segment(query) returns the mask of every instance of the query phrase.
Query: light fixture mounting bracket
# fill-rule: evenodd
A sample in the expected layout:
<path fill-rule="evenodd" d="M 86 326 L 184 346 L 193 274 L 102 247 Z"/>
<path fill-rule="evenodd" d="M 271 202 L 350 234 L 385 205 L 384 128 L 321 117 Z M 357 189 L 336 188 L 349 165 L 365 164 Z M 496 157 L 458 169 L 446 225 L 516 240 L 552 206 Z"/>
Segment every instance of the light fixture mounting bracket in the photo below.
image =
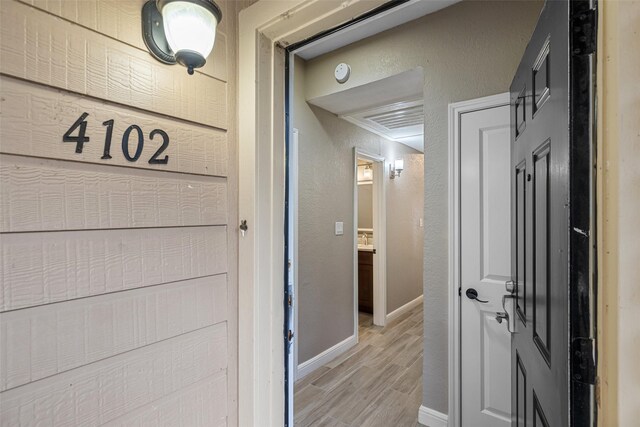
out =
<path fill-rule="evenodd" d="M 157 6 L 156 0 L 148 0 L 144 5 L 142 11 L 142 33 L 143 39 L 151 55 L 162 63 L 172 65 L 177 63 L 176 58 L 167 41 L 164 31 L 163 17 Z"/>

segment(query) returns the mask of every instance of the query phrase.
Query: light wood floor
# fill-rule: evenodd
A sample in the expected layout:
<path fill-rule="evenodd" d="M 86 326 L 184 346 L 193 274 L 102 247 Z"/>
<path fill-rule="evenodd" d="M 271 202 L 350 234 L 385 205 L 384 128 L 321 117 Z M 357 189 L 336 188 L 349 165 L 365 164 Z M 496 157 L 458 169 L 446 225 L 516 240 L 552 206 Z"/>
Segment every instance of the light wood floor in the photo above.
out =
<path fill-rule="evenodd" d="M 422 305 L 396 319 L 384 328 L 373 326 L 371 315 L 360 314 L 358 345 L 340 357 L 310 374 L 295 384 L 294 410 L 295 414 L 295 425 L 301 427 L 319 426 L 336 427 L 352 426 L 385 427 L 418 427 L 417 416 L 422 398 L 423 334 Z"/>

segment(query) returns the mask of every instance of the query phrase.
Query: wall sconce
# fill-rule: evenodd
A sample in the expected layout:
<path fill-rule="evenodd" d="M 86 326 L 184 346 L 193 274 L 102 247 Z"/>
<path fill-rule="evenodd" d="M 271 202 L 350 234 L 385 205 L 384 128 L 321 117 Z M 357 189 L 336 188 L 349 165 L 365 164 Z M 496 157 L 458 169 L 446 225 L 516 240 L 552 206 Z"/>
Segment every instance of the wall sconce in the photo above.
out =
<path fill-rule="evenodd" d="M 143 39 L 152 56 L 164 64 L 174 64 L 178 63 L 186 67 L 190 75 L 194 74 L 194 69 L 204 66 L 208 57 L 214 46 L 217 25 L 222 19 L 221 9 L 211 0 L 148 0 L 142 8 L 142 25 Z"/>
<path fill-rule="evenodd" d="M 390 177 L 391 179 L 395 179 L 396 177 L 400 177 L 401 173 L 402 172 L 404 168 L 404 164 L 403 159 L 396 159 L 394 163 L 390 165 Z"/>

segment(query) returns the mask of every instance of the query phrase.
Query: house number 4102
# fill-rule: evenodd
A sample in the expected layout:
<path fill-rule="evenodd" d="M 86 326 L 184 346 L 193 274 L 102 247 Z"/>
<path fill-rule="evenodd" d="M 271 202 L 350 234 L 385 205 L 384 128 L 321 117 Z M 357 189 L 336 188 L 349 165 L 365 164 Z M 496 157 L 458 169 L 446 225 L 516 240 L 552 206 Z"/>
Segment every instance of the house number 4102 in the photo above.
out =
<path fill-rule="evenodd" d="M 141 156 L 144 145 L 144 139 L 142 129 L 137 125 L 133 124 L 126 129 L 122 136 L 122 152 L 126 160 L 132 162 L 136 162 Z M 87 121 L 85 119 L 90 115 L 85 112 L 75 121 L 63 136 L 63 142 L 75 142 L 76 146 L 75 153 L 82 153 L 84 144 L 90 141 L 90 137 L 86 136 Z M 149 137 L 152 141 L 157 134 L 162 138 L 162 143 L 159 148 L 148 161 L 149 164 L 168 164 L 168 155 L 159 158 L 169 145 L 169 135 L 163 130 L 159 129 L 155 129 L 150 132 Z M 103 154 L 101 160 L 107 160 L 112 158 L 110 153 L 113 133 L 114 120 L 110 119 L 102 123 L 106 128 Z M 135 153 L 131 154 L 131 139 L 133 136 L 135 143 Z M 71 133 L 78 132 L 75 136 Z"/>

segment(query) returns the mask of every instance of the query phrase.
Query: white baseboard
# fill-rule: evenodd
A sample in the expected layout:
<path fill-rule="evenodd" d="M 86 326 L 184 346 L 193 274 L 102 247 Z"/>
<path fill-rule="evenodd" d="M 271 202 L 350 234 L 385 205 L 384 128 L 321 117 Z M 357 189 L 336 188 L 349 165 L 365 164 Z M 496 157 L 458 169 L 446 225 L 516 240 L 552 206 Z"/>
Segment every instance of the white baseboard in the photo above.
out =
<path fill-rule="evenodd" d="M 386 317 L 386 321 L 387 323 L 418 306 L 423 303 L 423 295 L 420 296 L 413 300 L 402 306 L 390 313 Z"/>
<path fill-rule="evenodd" d="M 296 381 L 301 379 L 318 368 L 326 364 L 347 351 L 357 344 L 357 339 L 355 334 L 321 353 L 313 358 L 298 365 L 296 375 Z"/>
<path fill-rule="evenodd" d="M 427 427 L 448 427 L 448 416 L 435 410 L 428 408 L 422 405 L 419 410 L 418 417 L 418 422 L 423 425 Z"/>

